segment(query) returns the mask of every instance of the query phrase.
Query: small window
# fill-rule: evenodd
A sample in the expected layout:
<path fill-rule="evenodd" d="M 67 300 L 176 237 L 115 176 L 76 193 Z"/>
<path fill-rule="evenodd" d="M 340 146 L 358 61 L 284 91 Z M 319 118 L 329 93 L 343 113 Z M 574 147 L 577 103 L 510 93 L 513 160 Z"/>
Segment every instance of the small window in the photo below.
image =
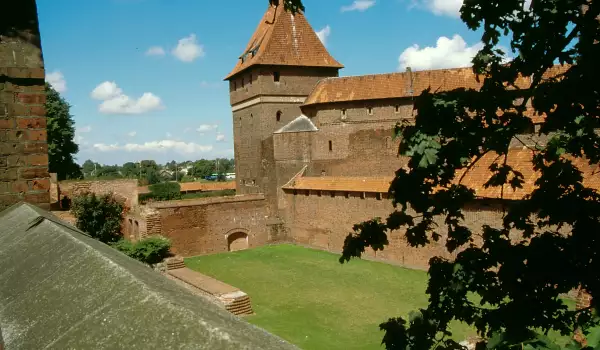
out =
<path fill-rule="evenodd" d="M 253 114 L 251 112 L 251 118 L 253 118 Z"/>
<path fill-rule="evenodd" d="M 372 107 L 368 107 L 367 109 L 368 113 L 368 115 L 372 115 L 373 114 L 373 110 Z"/>
<path fill-rule="evenodd" d="M 244 88 L 245 82 L 244 76 L 243 78 L 242 76 L 241 83 L 241 87 Z"/>
<path fill-rule="evenodd" d="M 278 123 L 281 119 L 282 113 L 281 111 L 277 111 L 276 114 L 276 120 Z"/>
<path fill-rule="evenodd" d="M 276 71 L 274 73 L 273 71 L 273 76 L 274 82 L 280 82 L 280 73 Z"/>
<path fill-rule="evenodd" d="M 360 193 L 360 198 L 363 199 L 365 199 L 365 193 L 363 192 Z"/>
<path fill-rule="evenodd" d="M 331 152 L 333 148 L 331 139 L 328 144 L 329 144 L 329 151 Z"/>
<path fill-rule="evenodd" d="M 232 89 L 234 92 L 237 88 L 237 86 L 236 81 L 232 81 Z"/>
<path fill-rule="evenodd" d="M 400 107 L 401 106 L 397 105 L 395 107 L 395 113 L 399 113 L 400 111 Z"/>
<path fill-rule="evenodd" d="M 342 119 L 345 119 L 346 115 L 346 109 L 342 109 L 341 112 Z"/>
<path fill-rule="evenodd" d="M 376 198 L 377 200 L 381 200 L 382 198 L 381 193 L 376 193 Z"/>

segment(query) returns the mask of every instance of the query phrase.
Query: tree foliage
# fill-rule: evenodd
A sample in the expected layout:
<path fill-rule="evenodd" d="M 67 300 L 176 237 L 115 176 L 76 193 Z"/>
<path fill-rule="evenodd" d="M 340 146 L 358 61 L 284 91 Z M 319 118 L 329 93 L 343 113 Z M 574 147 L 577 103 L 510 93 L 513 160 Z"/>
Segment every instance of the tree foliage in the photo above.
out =
<path fill-rule="evenodd" d="M 95 193 L 85 193 L 74 198 L 72 202 L 71 212 L 75 215 L 77 228 L 87 233 L 92 237 L 108 244 L 118 241 L 121 236 L 121 225 L 123 218 L 123 214 L 124 206 L 110 194 L 97 196 Z"/>
<path fill-rule="evenodd" d="M 146 264 L 155 264 L 161 262 L 170 255 L 171 241 L 165 237 L 159 236 L 151 236 L 136 242 L 135 243 L 124 239 L 120 240 L 113 245 L 114 248 L 133 258 Z"/>
<path fill-rule="evenodd" d="M 578 287 L 584 288 L 595 300 L 600 290 L 600 199 L 598 193 L 583 184 L 582 173 L 571 160 L 581 158 L 596 168 L 600 158 L 599 119 L 600 95 L 598 91 L 600 52 L 599 3 L 585 0 L 534 0 L 532 8 L 524 8 L 524 0 L 465 0 L 461 10 L 461 18 L 471 30 L 481 30 L 483 47 L 473 59 L 473 72 L 482 75 L 482 87 L 478 90 L 462 88 L 442 92 L 426 89 L 415 99 L 416 121 L 410 125 L 398 125 L 397 132 L 401 138 L 400 153 L 409 159 L 407 168 L 398 170 L 390 188 L 394 210 L 386 220 L 377 219 L 357 225 L 345 242 L 341 263 L 359 256 L 368 246 L 378 251 L 388 244 L 388 236 L 403 231 L 411 247 L 424 247 L 443 239 L 447 250 L 456 254 L 455 260 L 436 257 L 430 260 L 427 307 L 417 311 L 408 319 L 392 319 L 380 326 L 386 332 L 383 342 L 388 349 L 459 349 L 447 325 L 456 319 L 475 327 L 482 338 L 480 348 L 558 348 L 546 335 L 551 330 L 571 336 L 577 328 L 588 335 L 588 348 L 598 347 L 598 319 L 595 315 L 595 303 L 588 309 L 570 310 L 561 302 L 560 295 Z M 504 192 L 521 186 L 525 178 L 506 161 L 509 146 L 531 123 L 524 114 L 529 103 L 538 115 L 547 116 L 538 134 L 548 136 L 549 142 L 530 147 L 533 155 L 530 165 L 540 174 L 533 191 L 521 201 L 504 203 L 503 223 L 488 222 L 475 232 L 465 225 L 463 207 L 475 199 L 473 189 L 454 181 L 457 173 L 470 167 L 488 153 L 497 153 L 501 164 L 490 167 L 490 178 L 486 186 L 504 186 Z M 503 38 L 509 41 L 515 57 L 507 63 L 498 45 Z M 547 73 L 556 63 L 565 65 L 558 75 Z M 524 77 L 531 83 L 527 89 L 517 82 Z"/>
<path fill-rule="evenodd" d="M 46 83 L 45 87 L 46 93 L 46 101 L 45 105 L 47 122 L 47 134 L 49 165 L 49 171 L 53 173 L 57 173 L 58 180 L 73 179 L 78 179 L 83 176 L 80 166 L 75 163 L 74 156 L 79 150 L 78 145 L 74 142 L 75 132 L 75 128 L 73 118 L 70 112 L 70 106 L 50 84 Z"/>

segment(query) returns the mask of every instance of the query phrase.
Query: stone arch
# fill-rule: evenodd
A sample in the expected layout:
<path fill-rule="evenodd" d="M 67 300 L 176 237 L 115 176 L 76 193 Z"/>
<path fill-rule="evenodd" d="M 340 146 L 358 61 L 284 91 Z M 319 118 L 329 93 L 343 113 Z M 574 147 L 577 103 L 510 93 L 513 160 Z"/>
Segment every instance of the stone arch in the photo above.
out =
<path fill-rule="evenodd" d="M 235 229 L 230 231 L 226 234 L 227 248 L 228 251 L 237 251 L 244 250 L 249 248 L 249 234 L 248 230 L 244 229 Z"/>

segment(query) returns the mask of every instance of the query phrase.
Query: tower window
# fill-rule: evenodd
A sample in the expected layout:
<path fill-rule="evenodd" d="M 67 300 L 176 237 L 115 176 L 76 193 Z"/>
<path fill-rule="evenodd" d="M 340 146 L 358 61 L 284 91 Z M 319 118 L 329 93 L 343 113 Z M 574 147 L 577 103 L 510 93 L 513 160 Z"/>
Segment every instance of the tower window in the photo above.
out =
<path fill-rule="evenodd" d="M 346 109 L 342 109 L 341 112 L 342 119 L 345 119 L 347 114 L 346 111 Z"/>
<path fill-rule="evenodd" d="M 329 151 L 331 152 L 333 149 L 332 141 L 330 140 L 328 144 L 329 144 Z"/>
<path fill-rule="evenodd" d="M 276 114 L 276 121 L 278 121 L 278 123 L 281 119 L 282 113 L 281 111 L 277 111 Z"/>
<path fill-rule="evenodd" d="M 280 73 L 276 71 L 274 73 L 273 71 L 273 76 L 274 82 L 279 82 L 280 80 Z"/>
<path fill-rule="evenodd" d="M 368 107 L 367 109 L 368 115 L 372 115 L 373 114 L 373 110 L 372 107 Z"/>
<path fill-rule="evenodd" d="M 397 105 L 395 107 L 395 113 L 399 113 L 400 111 L 400 107 L 401 106 Z"/>

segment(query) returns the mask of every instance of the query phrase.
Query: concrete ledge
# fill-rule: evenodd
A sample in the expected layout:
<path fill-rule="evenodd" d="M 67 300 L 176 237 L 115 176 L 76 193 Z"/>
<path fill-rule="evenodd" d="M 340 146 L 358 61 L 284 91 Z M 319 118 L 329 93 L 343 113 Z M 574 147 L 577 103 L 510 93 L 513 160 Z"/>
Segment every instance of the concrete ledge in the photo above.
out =
<path fill-rule="evenodd" d="M 223 203 L 244 202 L 249 201 L 260 201 L 265 199 L 264 194 L 250 194 L 248 195 L 241 195 L 221 197 L 204 198 L 198 199 L 182 200 L 159 202 L 154 202 L 146 204 L 146 207 L 159 209 L 164 208 L 182 207 L 197 206 L 214 204 Z"/>
<path fill-rule="evenodd" d="M 240 316 L 249 315 L 253 314 L 250 298 L 246 293 L 237 288 L 220 281 L 187 268 L 183 267 L 184 268 L 170 269 L 167 272 L 168 275 L 181 281 L 210 297 L 216 302 L 232 314 Z"/>

